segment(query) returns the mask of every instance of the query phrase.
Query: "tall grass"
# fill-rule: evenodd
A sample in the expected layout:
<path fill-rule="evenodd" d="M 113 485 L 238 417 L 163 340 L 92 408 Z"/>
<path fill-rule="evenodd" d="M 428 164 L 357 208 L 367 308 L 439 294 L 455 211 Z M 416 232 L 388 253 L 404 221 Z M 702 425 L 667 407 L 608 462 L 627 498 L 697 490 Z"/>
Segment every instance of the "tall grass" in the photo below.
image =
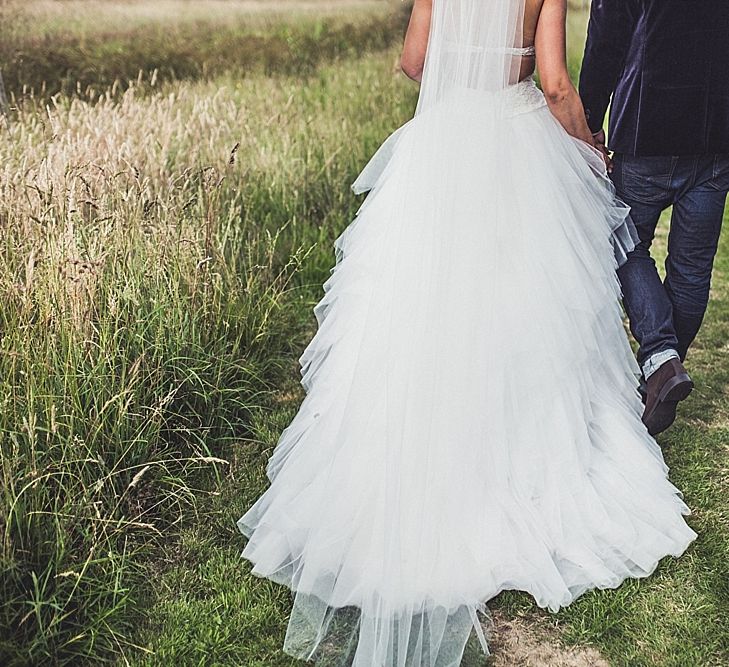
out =
<path fill-rule="evenodd" d="M 297 287 L 317 284 L 330 261 L 330 242 L 358 203 L 345 186 L 367 155 L 404 113 L 409 100 L 388 91 L 403 82 L 391 74 L 395 52 L 360 73 L 366 80 L 350 82 L 347 64 L 329 67 L 302 89 L 299 78 L 261 76 L 164 86 L 154 95 L 141 95 L 134 85 L 120 96 L 109 94 L 94 101 L 60 97 L 47 111 L 31 103 L 3 133 L 0 143 L 0 295 L 0 402 L 0 475 L 0 628 L 1 664 L 96 662 L 132 653 L 145 584 L 165 550 L 174 547 L 173 533 L 226 471 L 232 445 L 249 436 L 249 421 L 289 370 L 296 333 L 309 324 Z M 345 150 L 356 134 L 360 149 Z"/>

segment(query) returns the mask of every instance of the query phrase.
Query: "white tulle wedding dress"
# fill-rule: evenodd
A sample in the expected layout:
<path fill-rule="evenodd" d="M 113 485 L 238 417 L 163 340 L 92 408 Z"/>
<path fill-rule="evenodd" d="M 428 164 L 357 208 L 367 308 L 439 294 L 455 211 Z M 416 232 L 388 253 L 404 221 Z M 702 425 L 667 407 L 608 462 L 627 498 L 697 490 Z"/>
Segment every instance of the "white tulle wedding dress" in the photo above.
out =
<path fill-rule="evenodd" d="M 270 486 L 237 523 L 249 540 L 242 554 L 254 564 L 253 573 L 289 586 L 296 595 L 283 649 L 292 655 L 324 664 L 363 667 L 444 667 L 458 665 L 472 631 L 488 651 L 479 616 L 490 598 L 507 588 L 527 591 L 540 606 L 556 611 L 590 588 L 613 588 L 627 578 L 648 576 L 665 555 L 680 555 L 696 536 L 683 520 L 688 509 L 668 477 L 661 451 L 641 422 L 642 403 L 636 390 L 637 368 L 623 328 L 615 268 L 634 244 L 627 208 L 617 201 L 601 160 L 590 147 L 570 137 L 551 114 L 532 79 L 518 83 L 519 62 L 530 50 L 519 48 L 523 0 L 434 0 L 428 52 L 416 115 L 385 142 L 354 184 L 356 192 L 370 190 L 356 217 L 336 241 L 336 262 L 315 312 L 319 327 L 300 359 L 306 398 L 272 453 L 267 469 Z"/>

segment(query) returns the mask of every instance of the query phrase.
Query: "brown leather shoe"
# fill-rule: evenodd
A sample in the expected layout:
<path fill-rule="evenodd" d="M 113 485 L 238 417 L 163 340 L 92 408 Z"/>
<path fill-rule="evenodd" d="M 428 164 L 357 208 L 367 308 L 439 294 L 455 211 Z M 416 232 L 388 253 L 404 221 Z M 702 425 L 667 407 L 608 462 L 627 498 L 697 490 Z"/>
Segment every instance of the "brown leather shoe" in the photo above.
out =
<path fill-rule="evenodd" d="M 694 388 L 694 384 L 683 365 L 678 359 L 671 359 L 663 364 L 647 380 L 647 390 L 646 405 L 642 420 L 647 427 L 650 434 L 654 436 L 664 431 L 672 425 L 675 420 L 678 402 L 686 399 Z"/>

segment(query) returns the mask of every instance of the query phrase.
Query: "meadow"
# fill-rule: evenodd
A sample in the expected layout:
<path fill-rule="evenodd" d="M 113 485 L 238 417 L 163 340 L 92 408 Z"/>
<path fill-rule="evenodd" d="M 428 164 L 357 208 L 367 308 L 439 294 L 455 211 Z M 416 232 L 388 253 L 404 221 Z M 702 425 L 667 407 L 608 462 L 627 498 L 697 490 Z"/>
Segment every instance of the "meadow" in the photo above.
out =
<path fill-rule="evenodd" d="M 404 7 L 386 0 L 212 0 L 145 3 L 138 0 L 34 0 L 0 4 L 0 65 L 12 107 L 0 125 L 0 665 L 236 665 L 278 667 L 299 664 L 280 652 L 291 599 L 289 590 L 251 575 L 234 522 L 266 486 L 264 464 L 303 396 L 297 359 L 316 326 L 312 311 L 334 260 L 332 244 L 362 203 L 348 186 L 383 139 L 412 115 L 418 89 L 397 71 L 398 50 L 405 23 Z M 622 667 L 696 667 L 729 665 L 729 631 L 723 621 L 729 608 L 729 447 L 729 248 L 724 237 L 708 320 L 689 362 L 699 387 L 683 409 L 679 423 L 660 440 L 675 482 L 694 511 L 690 521 L 701 537 L 682 559 L 664 561 L 652 578 L 628 583 L 616 591 L 590 593 L 556 616 L 541 611 L 524 595 L 505 593 L 492 604 L 505 636 L 495 636 L 495 656 L 487 663 L 471 648 L 463 665 L 607 664 Z M 570 15 L 570 63 L 576 75 L 584 35 L 585 14 Z M 538 642 L 530 656 L 508 642 L 508 625 L 517 622 Z"/>

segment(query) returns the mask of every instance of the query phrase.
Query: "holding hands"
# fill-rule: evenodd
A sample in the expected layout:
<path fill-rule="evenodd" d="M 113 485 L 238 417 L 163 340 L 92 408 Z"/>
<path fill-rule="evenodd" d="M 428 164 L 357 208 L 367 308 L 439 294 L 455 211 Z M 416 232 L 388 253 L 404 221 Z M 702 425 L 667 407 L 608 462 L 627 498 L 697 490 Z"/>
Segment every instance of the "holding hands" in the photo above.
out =
<path fill-rule="evenodd" d="M 593 144 L 602 154 L 608 173 L 612 173 L 613 169 L 613 164 L 609 149 L 606 145 L 606 137 L 604 129 L 602 129 L 597 132 L 592 134 Z"/>

